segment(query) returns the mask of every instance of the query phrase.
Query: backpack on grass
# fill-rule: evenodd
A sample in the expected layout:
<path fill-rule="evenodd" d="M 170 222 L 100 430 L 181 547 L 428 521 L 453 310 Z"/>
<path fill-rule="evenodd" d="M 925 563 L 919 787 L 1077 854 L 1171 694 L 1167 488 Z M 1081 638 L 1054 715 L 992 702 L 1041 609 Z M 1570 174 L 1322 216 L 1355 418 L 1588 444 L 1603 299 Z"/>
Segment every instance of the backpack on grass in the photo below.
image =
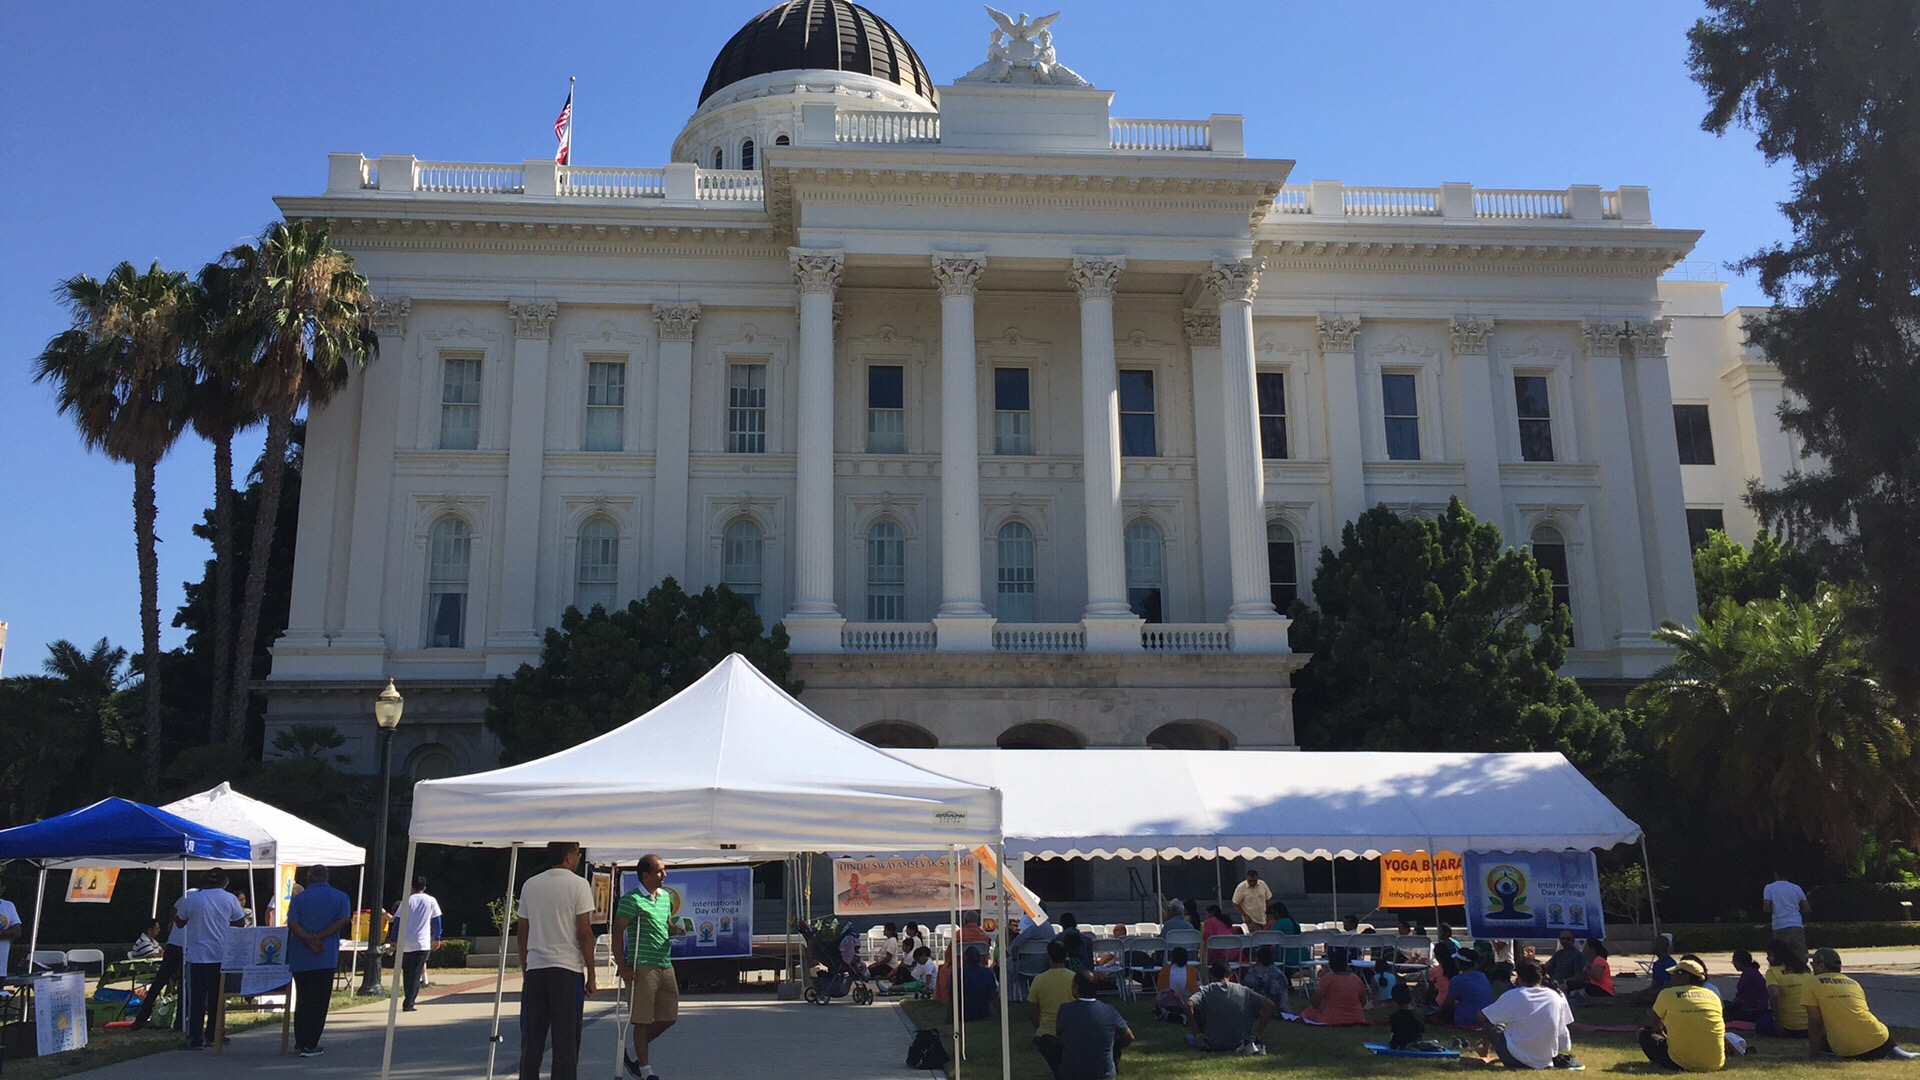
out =
<path fill-rule="evenodd" d="M 907 1052 L 906 1063 L 909 1068 L 935 1070 L 945 1069 L 950 1057 L 937 1031 L 929 1029 L 918 1029 Z"/>

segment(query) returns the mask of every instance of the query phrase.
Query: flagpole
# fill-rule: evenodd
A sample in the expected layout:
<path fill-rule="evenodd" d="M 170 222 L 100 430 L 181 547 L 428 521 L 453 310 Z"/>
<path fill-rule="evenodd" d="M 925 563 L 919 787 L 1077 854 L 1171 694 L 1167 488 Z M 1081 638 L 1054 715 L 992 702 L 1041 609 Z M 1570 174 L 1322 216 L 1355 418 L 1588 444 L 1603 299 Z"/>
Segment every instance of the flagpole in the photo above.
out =
<path fill-rule="evenodd" d="M 576 78 L 570 75 L 569 80 L 569 95 L 568 100 L 570 105 L 567 129 L 568 166 L 572 164 L 574 156 L 573 137 L 574 118 L 575 114 L 573 110 Z"/>

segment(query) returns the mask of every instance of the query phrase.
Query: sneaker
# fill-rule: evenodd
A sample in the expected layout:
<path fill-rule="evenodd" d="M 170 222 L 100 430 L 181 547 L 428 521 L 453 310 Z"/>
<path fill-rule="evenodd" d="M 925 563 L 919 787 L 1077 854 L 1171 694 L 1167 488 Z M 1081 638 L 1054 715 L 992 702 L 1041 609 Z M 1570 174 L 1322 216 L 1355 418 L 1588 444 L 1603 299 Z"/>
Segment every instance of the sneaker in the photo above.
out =
<path fill-rule="evenodd" d="M 1551 1063 L 1553 1068 L 1565 1070 L 1584 1070 L 1585 1066 L 1570 1055 L 1562 1054 L 1556 1056 Z"/>
<path fill-rule="evenodd" d="M 306 1058 L 320 1056 L 325 1052 L 323 1048 L 317 1047 L 299 1049 L 298 1056 L 302 1058 Z"/>
<path fill-rule="evenodd" d="M 642 1076 L 641 1067 L 631 1055 L 623 1052 L 623 1069 L 626 1075 L 637 1080 L 641 1080 Z"/>
<path fill-rule="evenodd" d="M 417 1010 L 417 1006 L 412 1004 L 404 1004 L 401 1009 L 402 1012 L 412 1012 Z"/>

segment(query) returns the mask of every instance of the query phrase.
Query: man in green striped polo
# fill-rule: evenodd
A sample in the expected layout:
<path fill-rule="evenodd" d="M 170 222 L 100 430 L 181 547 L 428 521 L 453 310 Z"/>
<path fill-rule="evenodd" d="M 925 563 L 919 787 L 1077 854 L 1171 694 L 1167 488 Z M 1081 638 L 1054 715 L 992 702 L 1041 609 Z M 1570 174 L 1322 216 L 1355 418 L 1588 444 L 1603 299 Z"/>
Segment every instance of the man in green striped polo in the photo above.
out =
<path fill-rule="evenodd" d="M 639 861 L 639 888 L 622 896 L 616 905 L 611 930 L 612 942 L 626 942 L 617 961 L 618 972 L 628 987 L 633 1035 L 633 1053 L 624 1060 L 626 1072 L 637 1080 L 657 1080 L 649 1061 L 649 1046 L 677 1021 L 679 1009 L 678 987 L 671 961 L 672 893 L 663 887 L 667 871 L 658 855 L 648 854 Z"/>

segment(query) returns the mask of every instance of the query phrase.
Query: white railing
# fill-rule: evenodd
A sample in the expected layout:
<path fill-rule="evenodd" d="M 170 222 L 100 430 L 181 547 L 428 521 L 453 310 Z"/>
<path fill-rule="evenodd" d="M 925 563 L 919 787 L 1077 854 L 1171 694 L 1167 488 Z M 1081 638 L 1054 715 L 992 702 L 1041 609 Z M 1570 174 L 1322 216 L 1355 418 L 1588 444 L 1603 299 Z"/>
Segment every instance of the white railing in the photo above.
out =
<path fill-rule="evenodd" d="M 1231 651 L 1231 637 L 1228 627 L 1214 624 L 1148 624 L 1143 629 L 1143 648 L 1151 652 L 1204 653 Z"/>
<path fill-rule="evenodd" d="M 626 168 L 562 166 L 559 170 L 559 194 L 564 197 L 615 198 L 664 198 L 666 170 L 662 168 Z"/>
<path fill-rule="evenodd" d="M 1437 217 L 1441 214 L 1438 189 L 1359 187 L 1345 187 L 1342 193 L 1344 213 L 1348 216 L 1375 217 Z"/>
<path fill-rule="evenodd" d="M 1110 122 L 1110 141 L 1112 149 L 1130 151 L 1208 151 L 1213 148 L 1209 121 L 1138 119 L 1112 118 Z"/>
<path fill-rule="evenodd" d="M 524 194 L 525 169 L 522 165 L 444 162 L 422 162 L 415 163 L 414 191 L 471 194 Z"/>
<path fill-rule="evenodd" d="M 1569 217 L 1565 192 L 1534 190 L 1495 189 L 1489 190 L 1476 189 L 1473 193 L 1475 217 L 1503 219 L 1556 219 Z"/>
<path fill-rule="evenodd" d="M 848 623 L 843 626 L 841 634 L 841 646 L 843 652 L 929 652 L 935 649 L 937 642 L 936 629 L 930 624 L 870 623 Z"/>
<path fill-rule="evenodd" d="M 939 116 L 935 114 L 877 110 L 838 111 L 835 116 L 834 135 L 836 142 L 864 144 L 937 144 L 940 140 Z"/>
<path fill-rule="evenodd" d="M 1602 192 L 1602 216 L 1604 220 L 1617 220 L 1621 218 L 1620 196 L 1618 190 Z"/>
<path fill-rule="evenodd" d="M 762 201 L 764 197 L 763 180 L 758 170 L 711 170 L 701 169 L 696 180 L 696 198 L 700 200 L 752 202 Z"/>
<path fill-rule="evenodd" d="M 1293 185 L 1286 185 L 1275 199 L 1275 211 L 1284 214 L 1311 214 L 1310 190 L 1307 186 Z"/>
<path fill-rule="evenodd" d="M 993 646 L 996 651 L 1009 652 L 1032 652 L 1051 653 L 1084 651 L 1086 639 L 1084 628 L 1080 623 L 1050 624 L 999 624 L 993 628 Z"/>

